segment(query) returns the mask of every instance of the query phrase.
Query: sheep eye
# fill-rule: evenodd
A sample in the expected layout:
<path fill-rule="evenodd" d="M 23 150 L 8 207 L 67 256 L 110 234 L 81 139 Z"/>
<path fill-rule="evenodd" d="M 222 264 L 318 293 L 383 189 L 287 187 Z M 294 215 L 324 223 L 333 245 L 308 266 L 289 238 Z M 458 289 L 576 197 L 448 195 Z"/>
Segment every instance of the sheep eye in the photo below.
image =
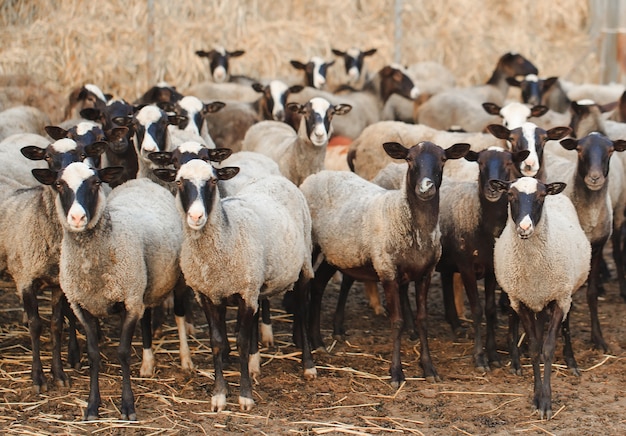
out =
<path fill-rule="evenodd" d="M 175 182 L 178 187 L 182 187 L 182 181 L 180 180 L 176 180 Z"/>
<path fill-rule="evenodd" d="M 49 161 L 51 160 L 51 156 L 49 155 L 45 155 L 44 160 Z"/>

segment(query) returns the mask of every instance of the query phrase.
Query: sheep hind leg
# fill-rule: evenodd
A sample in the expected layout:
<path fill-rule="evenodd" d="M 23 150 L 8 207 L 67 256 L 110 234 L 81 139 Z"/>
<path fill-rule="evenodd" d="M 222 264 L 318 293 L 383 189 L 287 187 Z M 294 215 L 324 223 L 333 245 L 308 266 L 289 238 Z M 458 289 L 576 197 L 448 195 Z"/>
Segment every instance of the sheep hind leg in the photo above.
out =
<path fill-rule="evenodd" d="M 375 315 L 385 315 L 385 309 L 381 301 L 379 292 L 377 282 L 371 281 L 365 281 L 364 284 L 364 291 L 368 299 L 369 305 L 374 311 Z"/>
<path fill-rule="evenodd" d="M 270 348 L 274 348 L 274 338 L 272 325 L 271 320 L 270 302 L 268 298 L 262 298 L 260 304 L 261 302 L 261 342 L 264 347 Z"/>
<path fill-rule="evenodd" d="M 486 269 L 484 281 L 485 289 L 485 306 L 486 328 L 486 342 L 485 347 L 489 362 L 490 365 L 494 367 L 501 367 L 502 365 L 500 358 L 497 352 L 496 340 L 497 318 L 497 312 L 495 298 L 496 279 L 493 270 Z"/>
<path fill-rule="evenodd" d="M 394 281 L 383 281 L 383 288 L 385 292 L 385 297 L 388 307 L 392 333 L 392 356 L 390 368 L 391 384 L 392 388 L 399 388 L 401 383 L 405 381 L 405 376 L 402 369 L 401 358 L 401 336 L 404 324 L 403 315 L 400 305 L 400 300 L 398 284 Z"/>
<path fill-rule="evenodd" d="M 194 369 L 194 365 L 192 359 L 188 343 L 188 335 L 191 334 L 188 327 L 189 327 L 186 316 L 191 310 L 188 304 L 188 294 L 193 292 L 190 288 L 186 286 L 183 279 L 181 278 L 175 287 L 173 292 L 174 296 L 174 312 L 177 328 L 179 340 L 179 353 L 182 370 L 190 371 Z"/>
<path fill-rule="evenodd" d="M 612 253 L 616 269 L 616 273 L 619 285 L 620 292 L 620 296 L 624 299 L 626 299 L 626 272 L 624 266 L 624 258 L 622 244 L 622 238 L 621 229 L 614 229 L 614 230 L 611 236 L 612 246 Z"/>
<path fill-rule="evenodd" d="M 122 376 L 122 385 L 121 406 L 120 411 L 122 420 L 135 421 L 137 420 L 135 408 L 134 397 L 131 386 L 130 371 L 130 360 L 133 334 L 138 320 L 137 316 L 124 310 L 121 315 L 122 317 L 122 328 L 120 336 L 120 342 L 118 348 L 118 356 L 121 368 Z"/>
<path fill-rule="evenodd" d="M 47 391 L 47 386 L 46 379 L 43 372 L 42 364 L 40 354 L 42 323 L 38 308 L 38 301 L 35 289 L 31 282 L 30 286 L 23 288 L 21 292 L 24 310 L 28 318 L 28 326 L 31 339 L 32 353 L 32 361 L 31 376 L 33 383 L 33 391 L 38 394 Z"/>
<path fill-rule="evenodd" d="M 604 246 L 604 243 L 599 243 L 592 246 L 591 266 L 588 278 L 587 295 L 587 301 L 590 313 L 591 321 L 591 337 L 594 348 L 598 349 L 602 349 L 605 353 L 608 352 L 608 347 L 603 337 L 599 320 L 598 311 L 598 286 L 600 270 L 600 263 L 602 259 L 602 250 Z"/>
<path fill-rule="evenodd" d="M 451 327 L 454 335 L 457 338 L 465 337 L 467 332 L 460 321 L 459 316 L 454 303 L 454 272 L 447 270 L 440 271 L 445 318 L 448 323 Z"/>
<path fill-rule="evenodd" d="M 543 343 L 543 348 L 542 352 L 544 363 L 544 370 L 543 383 L 540 397 L 538 407 L 540 418 L 548 420 L 552 418 L 551 395 L 551 369 L 554 358 L 558 329 L 561 327 L 564 313 L 560 306 L 554 302 L 550 305 L 552 306 L 551 314 L 545 339 Z"/>
<path fill-rule="evenodd" d="M 522 375 L 522 369 L 520 359 L 519 342 L 520 338 L 519 331 L 519 327 L 520 319 L 518 314 L 509 305 L 508 312 L 508 323 L 509 325 L 507 337 L 508 336 L 509 349 L 511 360 L 511 364 L 510 373 L 520 376 Z"/>
<path fill-rule="evenodd" d="M 575 359 L 571 341 L 571 335 L 569 322 L 570 314 L 569 312 L 568 314 L 564 319 L 562 325 L 562 334 L 564 341 L 564 348 L 563 352 L 566 363 L 572 374 L 579 377 L 582 375 L 578 367 L 577 363 Z"/>
<path fill-rule="evenodd" d="M 60 287 L 54 287 L 52 290 L 51 302 L 52 308 L 51 327 L 52 347 L 52 364 L 51 371 L 53 375 L 53 379 L 56 384 L 61 387 L 70 387 L 70 380 L 64 371 L 61 356 L 61 347 L 63 328 L 63 322 L 64 318 L 63 313 L 63 303 L 64 295 Z"/>
<path fill-rule="evenodd" d="M 404 329 L 408 331 L 409 339 L 413 341 L 419 339 L 419 332 L 416 323 L 415 317 L 412 310 L 410 300 L 408 293 L 409 287 L 409 283 L 407 283 L 399 286 L 399 296 L 402 313 L 404 324 Z"/>
<path fill-rule="evenodd" d="M 306 325 L 307 325 L 307 316 L 309 312 L 308 306 L 311 284 L 311 280 L 304 277 L 302 272 L 294 289 L 297 305 L 297 309 L 294 315 L 294 321 L 300 326 L 299 330 L 301 335 L 300 340 L 302 344 L 302 361 L 304 378 L 308 380 L 316 379 L 317 373 L 312 355 L 311 343 Z"/>
<path fill-rule="evenodd" d="M 489 365 L 482 344 L 482 318 L 483 310 L 479 298 L 476 277 L 474 273 L 473 266 L 469 264 L 469 267 L 461 268 L 461 274 L 471 310 L 474 332 L 474 347 L 473 356 L 476 369 L 481 372 L 486 372 L 490 371 Z"/>
<path fill-rule="evenodd" d="M 342 341 L 345 340 L 345 328 L 344 324 L 345 316 L 345 307 L 350 290 L 355 280 L 355 279 L 343 273 L 340 287 L 340 291 L 333 319 L 333 335 L 334 339 Z"/>
<path fill-rule="evenodd" d="M 315 272 L 315 275 L 311 283 L 310 315 L 309 324 L 309 332 L 312 348 L 321 351 L 326 351 L 326 347 L 322 338 L 320 321 L 322 300 L 326 285 L 337 270 L 337 269 L 324 260 L 322 260 Z"/>
<path fill-rule="evenodd" d="M 152 349 L 152 312 L 150 308 L 146 308 L 141 319 L 142 343 L 143 347 L 142 358 L 142 364 L 140 368 L 140 376 L 145 377 L 153 377 L 155 370 L 155 361 Z"/>
<path fill-rule="evenodd" d="M 240 385 L 239 404 L 242 411 L 250 411 L 254 405 L 254 401 L 252 397 L 252 387 L 249 364 L 250 354 L 250 343 L 253 339 L 252 337 L 253 327 L 252 325 L 256 320 L 258 324 L 258 319 L 255 315 L 255 310 L 247 305 L 243 299 L 239 298 L 238 311 L 239 312 L 240 326 L 237 339 L 237 346 L 239 355 L 240 371 Z"/>
<path fill-rule="evenodd" d="M 428 381 L 435 382 L 442 381 L 436 370 L 432 362 L 430 354 L 428 342 L 427 321 L 427 297 L 430 285 L 432 270 L 424 274 L 421 279 L 415 281 L 415 286 L 417 305 L 417 323 L 421 346 L 420 353 L 420 362 L 424 372 L 424 376 Z"/>
<path fill-rule="evenodd" d="M 68 355 L 67 360 L 70 367 L 79 370 L 81 367 L 81 359 L 80 350 L 77 337 L 77 319 L 68 302 L 64 293 L 62 297 L 63 312 L 65 317 L 68 321 Z"/>

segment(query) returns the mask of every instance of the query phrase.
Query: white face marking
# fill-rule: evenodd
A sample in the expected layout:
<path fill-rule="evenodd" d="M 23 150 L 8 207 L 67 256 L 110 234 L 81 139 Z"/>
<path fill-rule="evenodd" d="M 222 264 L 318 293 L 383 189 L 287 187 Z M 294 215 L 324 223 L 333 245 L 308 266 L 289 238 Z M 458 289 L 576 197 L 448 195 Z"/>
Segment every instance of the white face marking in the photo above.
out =
<path fill-rule="evenodd" d="M 530 152 L 529 156 L 520 164 L 520 169 L 523 175 L 531 177 L 536 175 L 540 168 L 538 155 L 536 147 L 535 135 L 535 131 L 537 127 L 535 124 L 527 122 L 522 125 L 522 134 L 527 139 L 528 145 L 528 149 Z"/>
<path fill-rule="evenodd" d="M 76 162 L 67 166 L 63 172 L 61 179 L 66 182 L 69 189 L 76 193 L 85 180 L 95 175 L 95 171 L 82 162 Z M 68 211 L 66 218 L 69 229 L 73 231 L 80 231 L 87 227 L 86 213 L 85 209 L 75 199 Z"/>
<path fill-rule="evenodd" d="M 215 82 L 219 83 L 224 82 L 227 76 L 227 74 L 226 70 L 223 65 L 219 65 L 214 69 L 213 74 L 213 78 Z"/>
<path fill-rule="evenodd" d="M 594 101 L 590 99 L 580 99 L 582 100 L 578 100 L 576 103 L 581 106 L 589 106 L 597 104 Z"/>
<path fill-rule="evenodd" d="M 200 127 L 196 125 L 195 120 L 195 115 L 201 112 L 204 106 L 201 100 L 196 97 L 192 96 L 187 96 L 182 98 L 179 102 L 180 107 L 186 110 L 189 118 L 187 125 L 183 130 L 197 134 L 199 134 Z"/>
<path fill-rule="evenodd" d="M 77 148 L 77 144 L 74 140 L 67 138 L 63 138 L 59 140 L 58 140 L 51 144 L 52 148 L 57 152 L 62 153 L 68 152 L 76 149 Z"/>
<path fill-rule="evenodd" d="M 532 194 L 537 192 L 538 180 L 532 177 L 523 177 L 511 184 L 511 187 L 515 187 L 519 192 L 527 194 Z"/>
<path fill-rule="evenodd" d="M 361 50 L 355 47 L 352 47 L 346 51 L 346 55 L 347 54 L 352 57 L 352 58 L 357 59 L 361 52 Z"/>
<path fill-rule="evenodd" d="M 158 121 L 161 117 L 161 111 L 157 106 L 147 105 L 142 108 L 137 114 L 136 118 L 138 122 L 142 125 L 147 128 L 151 124 Z"/>
<path fill-rule="evenodd" d="M 411 99 L 415 99 L 419 96 L 421 92 L 419 88 L 416 86 L 415 86 L 411 89 L 410 94 L 409 93 Z"/>
<path fill-rule="evenodd" d="M 310 61 L 314 64 L 313 71 L 313 86 L 317 89 L 322 89 L 326 83 L 326 79 L 322 75 L 320 71 L 321 66 L 324 64 L 324 60 L 319 57 L 312 57 Z"/>
<path fill-rule="evenodd" d="M 215 176 L 215 171 L 212 165 L 199 159 L 194 159 L 181 166 L 176 177 L 178 181 L 183 178 L 194 184 L 199 192 L 201 187 L 209 180 Z M 194 230 L 199 230 L 205 225 L 208 219 L 204 205 L 201 198 L 196 198 L 189 207 L 187 211 L 186 221 L 188 226 Z"/>
<path fill-rule="evenodd" d="M 519 223 L 520 230 L 521 229 L 525 231 L 528 231 L 533 228 L 533 224 L 532 220 L 529 215 L 526 215 Z"/>
<path fill-rule="evenodd" d="M 95 127 L 99 127 L 96 123 L 89 121 L 85 121 L 87 122 L 81 122 L 76 125 L 76 133 L 79 135 L 84 135 L 94 128 Z"/>
<path fill-rule="evenodd" d="M 488 150 L 502 152 L 506 151 L 503 147 L 497 146 L 491 146 L 486 149 Z"/>
<path fill-rule="evenodd" d="M 168 88 L 171 86 L 165 81 L 161 81 L 156 84 L 157 89 L 158 88 Z"/>
<path fill-rule="evenodd" d="M 194 153 L 196 154 L 200 152 L 205 147 L 201 144 L 197 142 L 193 141 L 187 141 L 180 145 L 178 148 L 182 153 Z"/>
<path fill-rule="evenodd" d="M 327 144 L 329 137 L 331 132 L 327 131 L 324 122 L 327 116 L 327 111 L 331 105 L 326 99 L 317 97 L 310 100 L 311 105 L 313 112 L 319 114 L 322 120 L 322 122 L 316 124 L 315 127 L 311 133 L 310 139 L 314 145 L 319 146 L 323 146 Z"/>
<path fill-rule="evenodd" d="M 421 181 L 419 190 L 421 194 L 422 193 L 428 192 L 429 188 L 430 190 L 434 184 L 432 180 L 428 178 L 425 178 Z"/>
<path fill-rule="evenodd" d="M 516 102 L 512 102 L 501 108 L 500 113 L 503 120 L 503 125 L 510 130 L 520 127 L 527 121 L 530 116 L 531 112 L 529 107 L 522 103 Z"/>
<path fill-rule="evenodd" d="M 525 76 L 525 80 L 529 82 L 538 82 L 539 80 L 538 76 L 534 74 L 530 74 Z"/>
<path fill-rule="evenodd" d="M 87 84 L 83 87 L 98 97 L 101 101 L 106 102 L 106 98 L 100 88 L 93 84 Z"/>
<path fill-rule="evenodd" d="M 288 86 L 283 82 L 279 80 L 274 80 L 269 83 L 270 91 L 271 96 L 274 102 L 274 105 L 272 113 L 273 118 L 277 120 L 279 119 L 279 114 L 284 113 L 284 107 L 281 99 L 283 95 L 287 92 Z"/>

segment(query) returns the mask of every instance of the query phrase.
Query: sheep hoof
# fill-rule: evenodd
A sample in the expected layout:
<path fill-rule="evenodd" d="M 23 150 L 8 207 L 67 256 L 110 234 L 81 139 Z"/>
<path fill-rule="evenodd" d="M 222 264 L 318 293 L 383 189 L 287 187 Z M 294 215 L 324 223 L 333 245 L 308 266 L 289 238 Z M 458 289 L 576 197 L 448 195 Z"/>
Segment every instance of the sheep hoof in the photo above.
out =
<path fill-rule="evenodd" d="M 211 399 L 211 410 L 214 412 L 220 412 L 224 410 L 226 405 L 226 398 L 225 394 L 216 394 L 218 395 L 213 395 Z"/>
<path fill-rule="evenodd" d="M 195 367 L 192 360 L 190 359 L 185 359 L 181 361 L 181 366 L 183 370 L 191 372 L 194 371 Z"/>
<path fill-rule="evenodd" d="M 97 415 L 89 414 L 90 415 L 86 415 L 84 418 L 85 421 L 93 421 L 98 419 L 100 417 Z"/>
<path fill-rule="evenodd" d="M 514 368 L 513 365 L 510 369 L 510 373 L 514 375 L 521 376 L 522 374 L 522 369 L 520 368 Z"/>
<path fill-rule="evenodd" d="M 317 378 L 317 371 L 315 367 L 311 368 L 306 368 L 304 371 L 304 376 L 305 380 L 313 380 Z"/>
<path fill-rule="evenodd" d="M 319 353 L 328 354 L 328 351 L 325 346 L 317 346 L 319 347 L 315 348 L 315 351 Z"/>
<path fill-rule="evenodd" d="M 122 413 L 124 414 L 121 414 L 121 418 L 119 418 L 123 421 L 137 421 L 137 416 L 135 412 L 133 412 L 129 414 Z"/>
<path fill-rule="evenodd" d="M 188 336 L 195 336 L 196 334 L 196 330 L 193 324 L 188 322 L 185 322 L 185 326 L 186 330 Z"/>
<path fill-rule="evenodd" d="M 63 378 L 60 377 L 55 379 L 54 382 L 55 383 L 57 387 L 62 388 L 67 387 L 67 388 L 71 387 L 71 382 L 69 378 L 69 377 L 66 376 Z"/>
<path fill-rule="evenodd" d="M 428 376 L 425 377 L 426 381 L 427 381 L 431 383 L 440 382 L 442 381 L 441 377 L 437 374 L 432 375 Z"/>
<path fill-rule="evenodd" d="M 32 389 L 33 393 L 38 394 L 44 393 L 47 392 L 47 385 L 45 382 L 39 385 L 37 384 L 33 385 Z"/>
<path fill-rule="evenodd" d="M 246 412 L 252 410 L 252 409 L 254 405 L 254 401 L 252 398 L 248 398 L 240 396 L 239 398 L 239 402 L 240 408 L 242 412 Z"/>
<path fill-rule="evenodd" d="M 477 365 L 476 367 L 476 371 L 482 373 L 486 373 L 491 371 L 490 367 L 487 365 Z"/>
<path fill-rule="evenodd" d="M 578 367 L 572 367 L 570 368 L 569 369 L 571 374 L 578 377 L 581 377 L 581 373 Z"/>

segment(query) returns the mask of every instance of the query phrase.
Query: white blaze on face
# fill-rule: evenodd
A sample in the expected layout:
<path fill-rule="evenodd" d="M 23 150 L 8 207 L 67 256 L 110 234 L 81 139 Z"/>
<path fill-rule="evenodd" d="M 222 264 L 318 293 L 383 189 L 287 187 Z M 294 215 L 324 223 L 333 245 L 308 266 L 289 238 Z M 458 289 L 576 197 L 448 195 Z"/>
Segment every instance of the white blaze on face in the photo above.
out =
<path fill-rule="evenodd" d="M 321 73 L 320 69 L 324 63 L 323 59 L 319 57 L 312 57 L 310 61 L 314 64 L 313 71 L 313 86 L 317 89 L 321 89 L 326 85 L 326 80 Z"/>
<path fill-rule="evenodd" d="M 184 179 L 189 183 L 194 185 L 198 193 L 208 180 L 215 176 L 214 169 L 211 164 L 199 159 L 194 159 L 181 166 L 176 177 L 177 180 Z M 186 221 L 188 226 L 194 230 L 200 230 L 206 223 L 208 219 L 202 198 L 199 196 L 192 201 L 187 210 Z"/>
<path fill-rule="evenodd" d="M 357 66 L 353 65 L 348 71 L 349 83 L 353 83 L 358 81 L 360 77 L 361 72 Z M 346 52 L 348 56 L 352 57 L 353 59 L 357 60 L 360 54 L 360 50 L 356 48 L 351 48 Z"/>
<path fill-rule="evenodd" d="M 281 117 L 284 118 L 284 107 L 282 101 L 282 97 L 288 91 L 288 86 L 283 82 L 279 80 L 274 80 L 269 83 L 271 97 L 274 103 L 272 113 L 273 118 L 276 120 L 281 120 Z"/>
<path fill-rule="evenodd" d="M 97 86 L 93 84 L 86 84 L 84 87 L 90 92 L 97 96 L 97 98 L 104 102 L 106 102 L 106 98 L 103 93 L 98 86 Z"/>
<path fill-rule="evenodd" d="M 223 65 L 218 65 L 213 71 L 213 77 L 214 81 L 220 83 L 225 81 L 227 77 L 228 72 L 226 70 Z M 215 47 L 215 49 L 214 50 L 224 57 L 226 56 L 226 51 L 224 47 Z"/>
<path fill-rule="evenodd" d="M 160 109 L 155 106 L 149 105 L 142 108 L 138 113 L 136 117 L 137 121 L 144 127 L 145 131 L 144 137 L 140 146 L 140 150 L 147 153 L 157 151 L 159 149 L 155 139 L 148 132 L 149 127 L 160 120 L 162 115 Z"/>
<path fill-rule="evenodd" d="M 67 138 L 63 138 L 59 140 L 58 140 L 51 144 L 52 147 L 56 152 L 61 153 L 65 153 L 76 149 L 77 148 L 77 144 L 74 140 Z"/>
<path fill-rule="evenodd" d="M 327 145 L 331 132 L 326 130 L 326 127 L 324 122 L 327 116 L 327 112 L 331 105 L 326 99 L 317 97 L 310 100 L 311 105 L 313 114 L 312 114 L 310 115 L 317 114 L 321 117 L 321 122 L 315 124 L 313 131 L 311 132 L 310 139 L 314 145 L 319 146 Z"/>
<path fill-rule="evenodd" d="M 532 177 L 536 175 L 540 168 L 539 159 L 536 147 L 535 135 L 535 131 L 537 127 L 535 124 L 528 122 L 522 125 L 522 134 L 527 140 L 530 153 L 526 159 L 520 164 L 520 170 L 524 176 Z"/>
<path fill-rule="evenodd" d="M 526 123 L 531 114 L 530 108 L 526 105 L 522 103 L 516 102 L 511 102 L 500 109 L 500 114 L 503 120 L 503 125 L 510 130 L 520 127 L 525 123 Z"/>
<path fill-rule="evenodd" d="M 197 154 L 205 147 L 201 144 L 197 142 L 193 141 L 188 141 L 181 144 L 178 148 L 178 150 L 182 153 L 192 153 Z"/>
<path fill-rule="evenodd" d="M 535 74 L 529 74 L 525 76 L 525 80 L 529 82 L 538 82 L 539 80 L 538 76 Z"/>
<path fill-rule="evenodd" d="M 591 106 L 596 104 L 595 101 L 594 101 L 590 99 L 580 99 L 582 100 L 578 100 L 576 103 L 581 106 Z"/>
<path fill-rule="evenodd" d="M 89 121 L 85 121 L 78 123 L 76 126 L 76 133 L 81 136 L 84 135 L 90 131 L 95 127 L 99 127 L 99 125 L 93 122 Z"/>
<path fill-rule="evenodd" d="M 189 121 L 186 127 L 182 130 L 197 134 L 199 135 L 201 126 L 197 126 L 195 122 L 195 115 L 201 112 L 204 106 L 201 100 L 196 97 L 192 96 L 185 96 L 178 103 L 180 107 L 186 111 Z"/>
<path fill-rule="evenodd" d="M 537 192 L 538 180 L 532 177 L 522 177 L 515 182 L 511 184 L 511 187 L 515 187 L 520 193 L 529 194 L 533 194 Z M 533 230 L 534 225 L 530 216 L 526 214 L 522 219 L 519 224 L 519 228 L 526 233 Z"/>
<path fill-rule="evenodd" d="M 76 193 L 85 180 L 95 175 L 95 171 L 82 162 L 76 162 L 67 166 L 63 172 L 61 178 L 67 185 L 69 189 Z M 73 202 L 68 211 L 66 218 L 67 224 L 70 230 L 76 232 L 84 230 L 88 224 L 87 219 L 87 213 L 81 204 L 80 205 L 75 197 Z"/>

